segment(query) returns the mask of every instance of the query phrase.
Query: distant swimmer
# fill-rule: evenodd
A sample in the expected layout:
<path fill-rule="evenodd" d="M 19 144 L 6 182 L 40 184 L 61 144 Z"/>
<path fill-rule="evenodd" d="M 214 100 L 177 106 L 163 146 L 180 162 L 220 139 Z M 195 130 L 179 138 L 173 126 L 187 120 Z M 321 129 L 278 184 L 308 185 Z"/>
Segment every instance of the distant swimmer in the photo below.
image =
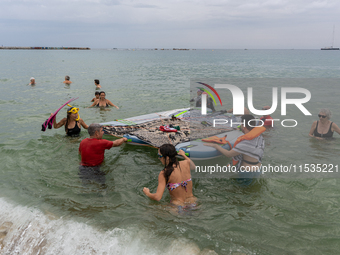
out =
<path fill-rule="evenodd" d="M 161 162 L 164 166 L 164 169 L 159 173 L 158 178 L 158 185 L 156 193 L 150 193 L 149 188 L 144 187 L 143 190 L 146 196 L 153 200 L 160 201 L 163 195 L 165 188 L 168 188 L 171 198 L 171 203 L 175 205 L 182 206 L 195 206 L 196 198 L 192 193 L 192 189 L 193 185 L 191 177 L 191 170 L 195 169 L 195 165 L 185 154 L 183 150 L 179 150 L 178 154 L 174 146 L 170 144 L 163 144 L 158 151 L 158 157 Z M 179 162 L 176 157 L 178 155 L 183 156 L 184 160 Z"/>
<path fill-rule="evenodd" d="M 195 107 L 201 107 L 202 98 L 202 94 L 203 94 L 207 95 L 207 108 L 211 109 L 214 113 L 215 112 L 215 108 L 214 107 L 212 98 L 208 96 L 208 94 L 207 93 L 200 89 L 198 89 L 197 93 L 197 97 L 194 98 L 189 101 L 191 102 L 195 102 Z"/>
<path fill-rule="evenodd" d="M 119 107 L 115 105 L 109 100 L 105 98 L 106 94 L 104 91 L 101 91 L 99 95 L 100 97 L 100 98 L 95 100 L 94 102 L 90 107 L 96 106 L 97 107 L 106 107 L 113 106 L 117 108 L 118 110 L 119 108 Z"/>
<path fill-rule="evenodd" d="M 100 84 L 100 81 L 97 79 L 94 80 L 94 81 L 96 88 L 97 89 L 101 89 L 102 88 Z"/>
<path fill-rule="evenodd" d="M 93 180 L 102 184 L 105 184 L 105 173 L 100 170 L 100 167 L 104 159 L 104 155 L 105 151 L 110 149 L 121 145 L 128 140 L 126 138 L 122 138 L 114 141 L 110 141 L 102 138 L 104 133 L 102 125 L 93 123 L 88 128 L 88 132 L 90 137 L 85 139 L 80 142 L 79 149 L 79 153 L 81 156 L 81 165 L 79 168 L 79 174 L 81 179 L 85 182 L 89 182 Z"/>
<path fill-rule="evenodd" d="M 65 80 L 62 82 L 66 84 L 70 84 L 73 82 L 70 81 L 70 77 L 69 76 L 65 76 Z"/>
<path fill-rule="evenodd" d="M 53 127 L 57 129 L 58 128 L 65 126 L 65 131 L 68 136 L 77 136 L 79 135 L 81 130 L 81 126 L 86 129 L 88 129 L 88 125 L 79 117 L 79 108 L 73 107 L 69 105 L 67 105 L 71 107 L 67 110 L 67 117 L 62 119 L 60 122 L 56 123 L 56 119 L 54 119 Z"/>
<path fill-rule="evenodd" d="M 100 98 L 100 92 L 98 91 L 95 92 L 95 97 L 90 101 L 93 102 L 96 100 L 99 100 Z"/>
<path fill-rule="evenodd" d="M 310 130 L 309 135 L 310 137 L 314 137 L 318 139 L 329 138 L 333 137 L 333 135 L 334 131 L 340 134 L 340 128 L 334 123 L 330 121 L 331 115 L 332 115 L 330 110 L 328 109 L 321 109 L 318 115 L 319 119 L 318 121 L 314 121 Z"/>
<path fill-rule="evenodd" d="M 36 83 L 35 84 L 35 79 L 36 78 L 32 77 L 31 76 L 29 85 L 35 85 Z"/>
<path fill-rule="evenodd" d="M 259 119 L 263 121 L 263 126 L 266 127 L 272 127 L 274 126 L 273 121 L 274 121 L 272 117 L 269 115 L 262 115 L 264 116 Z M 271 108 L 269 106 L 265 106 L 261 109 L 263 110 L 267 110 Z M 260 124 L 262 124 L 261 121 Z"/>

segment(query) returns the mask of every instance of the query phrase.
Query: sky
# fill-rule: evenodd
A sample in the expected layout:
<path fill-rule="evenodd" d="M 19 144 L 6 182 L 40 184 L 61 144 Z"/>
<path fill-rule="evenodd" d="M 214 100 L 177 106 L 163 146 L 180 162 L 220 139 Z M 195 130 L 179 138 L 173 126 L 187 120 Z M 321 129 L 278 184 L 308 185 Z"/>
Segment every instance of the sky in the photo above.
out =
<path fill-rule="evenodd" d="M 331 46 L 333 41 L 333 27 L 335 27 L 334 47 L 340 47 L 340 1 L 336 0 L 199 0 L 145 0 L 141 1 L 127 0 L 1 0 L 0 17 L 0 46 L 30 46 L 112 48 L 179 48 L 202 49 L 315 49 Z"/>

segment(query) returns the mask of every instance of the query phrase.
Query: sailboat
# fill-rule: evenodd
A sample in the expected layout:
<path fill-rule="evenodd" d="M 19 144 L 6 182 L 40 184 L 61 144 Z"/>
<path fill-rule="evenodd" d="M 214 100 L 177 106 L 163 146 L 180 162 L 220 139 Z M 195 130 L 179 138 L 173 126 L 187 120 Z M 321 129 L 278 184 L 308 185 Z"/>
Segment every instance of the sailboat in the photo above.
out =
<path fill-rule="evenodd" d="M 335 26 L 333 26 L 333 33 L 332 46 L 328 47 L 321 48 L 321 50 L 339 50 L 339 48 L 335 48 L 333 47 L 334 41 L 334 34 Z"/>

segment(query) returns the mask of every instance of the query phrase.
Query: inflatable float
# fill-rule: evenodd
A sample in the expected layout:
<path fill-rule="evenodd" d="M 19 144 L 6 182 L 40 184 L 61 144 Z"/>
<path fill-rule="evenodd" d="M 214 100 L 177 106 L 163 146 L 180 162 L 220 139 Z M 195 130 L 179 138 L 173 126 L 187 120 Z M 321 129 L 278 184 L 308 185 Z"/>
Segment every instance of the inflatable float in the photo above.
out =
<path fill-rule="evenodd" d="M 137 116 L 124 119 L 118 119 L 110 122 L 100 123 L 103 127 L 105 134 L 117 137 L 126 137 L 129 144 L 154 147 L 157 148 L 166 143 L 172 143 L 178 150 L 182 149 L 190 159 L 200 160 L 209 159 L 223 155 L 214 148 L 204 145 L 204 143 L 211 142 L 219 144 L 224 148 L 229 149 L 234 143 L 239 136 L 243 134 L 237 127 L 240 123 L 240 119 L 226 112 L 211 112 L 206 115 L 201 115 L 200 109 L 186 108 L 182 108 L 173 110 Z M 219 120 L 219 124 L 214 126 L 214 120 Z M 233 123 L 231 126 L 231 120 Z"/>

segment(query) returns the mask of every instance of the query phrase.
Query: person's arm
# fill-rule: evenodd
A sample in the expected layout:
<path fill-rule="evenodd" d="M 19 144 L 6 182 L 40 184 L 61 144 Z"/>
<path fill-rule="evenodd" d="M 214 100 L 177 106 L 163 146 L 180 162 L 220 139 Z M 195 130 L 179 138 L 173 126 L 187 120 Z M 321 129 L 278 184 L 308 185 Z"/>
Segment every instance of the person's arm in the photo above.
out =
<path fill-rule="evenodd" d="M 113 141 L 112 147 L 116 147 L 119 146 L 125 142 L 127 142 L 127 138 L 123 137 L 125 138 L 123 138 Z"/>
<path fill-rule="evenodd" d="M 166 181 L 164 176 L 164 172 L 162 171 L 161 171 L 158 177 L 158 185 L 156 193 L 150 193 L 150 192 L 149 188 L 144 187 L 143 190 L 143 191 L 147 197 L 148 196 L 151 199 L 153 200 L 160 201 L 163 195 L 166 185 Z"/>
<path fill-rule="evenodd" d="M 109 100 L 107 100 L 107 104 L 111 105 L 109 106 L 113 106 L 118 109 L 119 109 L 119 107 L 115 105 Z"/>
<path fill-rule="evenodd" d="M 94 102 L 96 98 L 95 97 L 90 101 L 93 102 Z"/>
<path fill-rule="evenodd" d="M 65 125 L 67 119 L 65 118 L 63 118 L 60 122 L 56 123 L 56 117 L 55 117 L 53 122 L 53 126 L 56 130 L 57 129 L 63 126 L 64 125 Z M 52 113 L 51 114 L 52 116 Z"/>
<path fill-rule="evenodd" d="M 188 160 L 190 165 L 190 170 L 194 170 L 196 166 L 195 165 L 193 161 L 188 157 L 186 156 L 184 151 L 183 150 L 179 150 L 178 155 L 182 156 L 184 159 L 184 160 Z"/>
<path fill-rule="evenodd" d="M 339 135 L 340 133 L 340 129 L 334 122 L 332 125 L 333 133 L 334 131 L 337 132 Z"/>
<path fill-rule="evenodd" d="M 90 106 L 88 108 L 92 107 L 98 104 L 99 103 L 99 99 L 94 100 L 94 103 Z"/>
<path fill-rule="evenodd" d="M 242 153 L 240 153 L 232 149 L 231 150 L 227 150 L 223 148 L 220 145 L 216 144 L 206 143 L 203 145 L 215 148 L 217 150 L 224 155 L 228 157 L 233 157 L 238 155 Z"/>
<path fill-rule="evenodd" d="M 84 120 L 80 118 L 79 122 L 84 129 L 88 129 L 88 125 L 83 121 Z"/>
<path fill-rule="evenodd" d="M 310 137 L 314 137 L 313 133 L 314 133 L 316 127 L 317 121 L 314 121 L 311 127 L 309 134 Z"/>

